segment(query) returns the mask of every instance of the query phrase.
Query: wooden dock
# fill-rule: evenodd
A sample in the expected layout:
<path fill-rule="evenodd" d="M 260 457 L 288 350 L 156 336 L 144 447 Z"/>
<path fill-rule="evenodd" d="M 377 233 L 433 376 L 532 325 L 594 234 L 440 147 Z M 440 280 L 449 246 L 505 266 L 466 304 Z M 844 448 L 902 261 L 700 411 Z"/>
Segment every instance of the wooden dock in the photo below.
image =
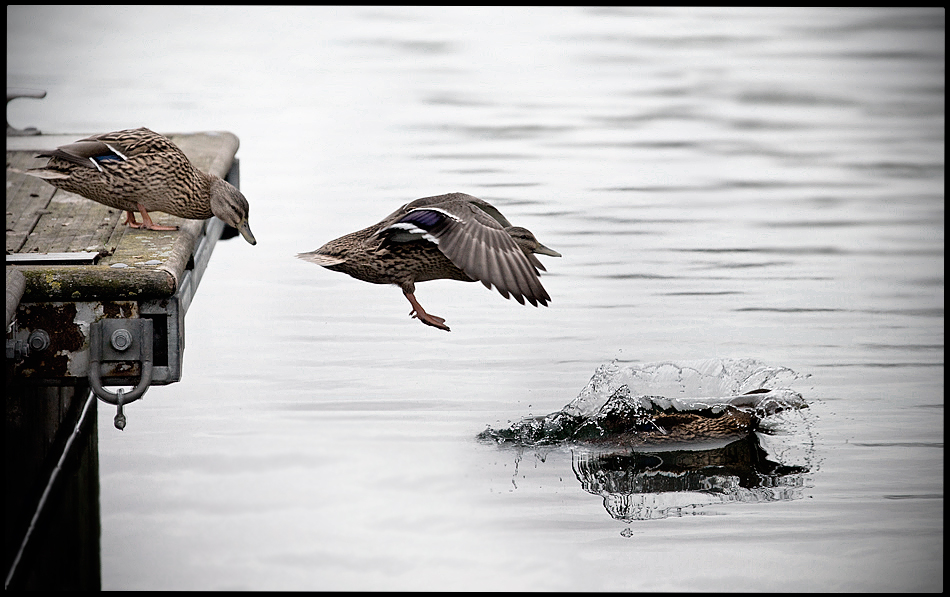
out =
<path fill-rule="evenodd" d="M 99 588 L 99 535 L 96 397 L 117 405 L 116 427 L 126 426 L 122 407 L 141 386 L 172 383 L 181 380 L 185 316 L 213 250 L 226 226 L 219 219 L 187 220 L 159 212 L 151 214 L 156 223 L 179 226 L 177 231 L 136 230 L 124 225 L 125 213 L 57 188 L 21 171 L 44 166 L 47 160 L 34 154 L 83 138 L 89 134 L 7 136 L 6 221 L 7 348 L 5 394 L 5 588 L 52 589 Z M 197 167 L 239 186 L 238 137 L 226 132 L 166 134 Z M 132 392 L 110 392 L 105 386 L 136 386 Z"/>
<path fill-rule="evenodd" d="M 90 325 L 105 318 L 153 318 L 156 336 L 167 336 L 167 342 L 154 344 L 156 359 L 152 384 L 172 383 L 180 379 L 183 327 L 183 319 L 224 224 L 216 218 L 197 222 L 157 212 L 157 223 L 180 226 L 178 230 L 169 232 L 132 229 L 122 223 L 125 213 L 60 189 L 20 171 L 45 165 L 45 159 L 34 158 L 36 150 L 58 146 L 82 135 L 7 138 L 7 269 L 23 273 L 26 283 L 17 313 L 13 340 L 29 347 L 32 333 L 42 329 L 49 337 L 49 347 L 31 351 L 15 362 L 13 374 L 16 379 L 56 384 L 88 377 Z M 168 134 L 197 167 L 236 183 L 238 138 L 229 133 Z M 141 372 L 126 366 L 116 366 L 103 372 L 104 383 L 122 384 L 137 378 Z"/>

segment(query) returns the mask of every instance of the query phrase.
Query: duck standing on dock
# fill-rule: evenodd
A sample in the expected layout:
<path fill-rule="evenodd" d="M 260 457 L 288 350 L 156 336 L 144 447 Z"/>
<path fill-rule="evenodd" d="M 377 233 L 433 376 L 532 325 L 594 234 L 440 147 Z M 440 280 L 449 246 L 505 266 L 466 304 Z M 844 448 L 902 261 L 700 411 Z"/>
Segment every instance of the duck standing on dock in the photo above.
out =
<path fill-rule="evenodd" d="M 331 241 L 315 251 L 298 254 L 297 257 L 368 282 L 379 284 L 395 284 L 401 288 L 412 307 L 410 315 L 425 324 L 449 331 L 444 319 L 427 313 L 414 297 L 415 283 L 439 279 L 482 282 L 489 290 L 493 284 L 506 299 L 511 295 L 521 304 L 526 300 L 535 306 L 546 305 L 551 299 L 540 283 L 538 270 L 546 270 L 534 254 L 561 257 L 559 253 L 542 245 L 529 230 L 513 226 L 493 205 L 462 192 L 443 195 L 418 199 L 403 206 L 377 224 Z"/>
<path fill-rule="evenodd" d="M 238 230 L 250 245 L 257 244 L 248 224 L 249 208 L 247 200 L 237 188 L 217 176 L 203 172 L 194 167 L 182 151 L 166 137 L 144 127 L 95 135 L 36 155 L 50 158 L 46 168 L 29 169 L 24 173 L 43 179 L 57 187 L 114 208 L 126 211 L 126 223 L 131 227 L 152 230 L 176 230 L 177 227 L 156 225 L 150 218 L 148 211 L 161 211 L 181 218 L 202 220 L 215 216 Z M 135 211 L 142 213 L 143 223 L 136 222 Z"/>

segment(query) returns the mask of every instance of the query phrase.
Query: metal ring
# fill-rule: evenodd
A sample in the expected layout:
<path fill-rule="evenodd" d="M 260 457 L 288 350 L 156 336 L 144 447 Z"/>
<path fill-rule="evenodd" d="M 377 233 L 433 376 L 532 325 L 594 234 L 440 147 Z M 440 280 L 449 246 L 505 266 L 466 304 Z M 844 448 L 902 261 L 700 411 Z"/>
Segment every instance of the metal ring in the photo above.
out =
<path fill-rule="evenodd" d="M 98 398 L 110 404 L 119 405 L 119 396 L 115 393 L 105 389 L 102 383 L 100 366 L 100 359 L 102 343 L 102 331 L 99 325 L 93 324 L 90 329 L 90 363 L 88 377 L 92 390 Z M 139 381 L 132 391 L 123 394 L 121 402 L 127 404 L 142 397 L 150 386 L 153 374 L 153 350 L 152 343 L 145 340 L 142 344 L 141 367 L 141 376 Z M 146 319 L 144 324 L 148 330 L 151 326 L 151 321 Z M 143 334 L 150 339 L 151 333 Z"/>

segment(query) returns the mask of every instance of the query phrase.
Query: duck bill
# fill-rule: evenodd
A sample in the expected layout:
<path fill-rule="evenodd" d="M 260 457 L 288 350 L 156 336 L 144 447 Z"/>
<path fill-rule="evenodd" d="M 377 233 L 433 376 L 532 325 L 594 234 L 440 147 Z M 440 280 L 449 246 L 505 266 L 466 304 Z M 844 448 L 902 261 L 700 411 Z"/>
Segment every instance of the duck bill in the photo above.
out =
<path fill-rule="evenodd" d="M 256 245 L 256 240 L 249 227 L 249 222 L 245 219 L 240 222 L 240 223 L 237 229 L 248 243 L 252 245 Z"/>
<path fill-rule="evenodd" d="M 533 252 L 538 254 L 550 256 L 555 257 L 561 257 L 562 255 L 556 251 L 545 246 L 539 243 L 537 248 L 534 249 Z"/>

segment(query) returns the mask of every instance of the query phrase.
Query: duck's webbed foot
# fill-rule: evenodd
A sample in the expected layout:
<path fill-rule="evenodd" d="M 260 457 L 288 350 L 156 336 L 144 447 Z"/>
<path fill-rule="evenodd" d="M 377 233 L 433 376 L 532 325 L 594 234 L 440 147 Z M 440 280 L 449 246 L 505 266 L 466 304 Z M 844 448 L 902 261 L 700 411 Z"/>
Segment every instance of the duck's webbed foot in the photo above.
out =
<path fill-rule="evenodd" d="M 450 331 L 450 328 L 444 324 L 445 319 L 427 313 L 418 302 L 412 293 L 404 293 L 414 309 L 409 313 L 411 317 L 419 319 L 423 323 L 446 331 Z"/>
<path fill-rule="evenodd" d="M 138 204 L 139 211 L 142 215 L 143 219 L 142 223 L 137 222 L 133 211 L 127 211 L 126 224 L 133 228 L 161 231 L 171 231 L 178 230 L 178 226 L 164 226 L 156 224 L 152 221 L 146 209 L 140 204 Z"/>

